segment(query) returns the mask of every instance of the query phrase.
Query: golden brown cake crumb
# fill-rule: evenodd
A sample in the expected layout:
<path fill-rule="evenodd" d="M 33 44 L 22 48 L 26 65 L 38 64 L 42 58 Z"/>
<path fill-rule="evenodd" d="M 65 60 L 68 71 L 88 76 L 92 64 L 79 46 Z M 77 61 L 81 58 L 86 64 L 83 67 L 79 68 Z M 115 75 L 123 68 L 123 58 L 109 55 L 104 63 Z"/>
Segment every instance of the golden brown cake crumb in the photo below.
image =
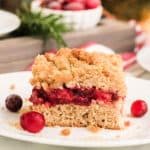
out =
<path fill-rule="evenodd" d="M 20 123 L 15 121 L 16 122 L 11 121 L 13 122 L 9 122 L 9 123 L 11 126 L 17 128 L 15 129 L 20 129 L 21 131 L 22 127 L 21 128 Z"/>
<path fill-rule="evenodd" d="M 94 126 L 88 126 L 87 128 L 90 132 L 95 133 L 99 132 L 101 130 L 99 129 L 103 129 L 102 128 Z"/>
<path fill-rule="evenodd" d="M 2 105 L 1 110 L 5 110 L 5 106 L 4 108 Z"/>
<path fill-rule="evenodd" d="M 11 89 L 9 90 L 14 90 L 15 88 L 15 84 L 11 84 L 9 88 Z"/>
<path fill-rule="evenodd" d="M 66 128 L 61 130 L 61 135 L 64 136 L 69 136 L 71 132 L 69 128 Z"/>
<path fill-rule="evenodd" d="M 122 136 L 118 135 L 115 135 L 117 136 L 114 138 L 118 139 Z"/>
<path fill-rule="evenodd" d="M 122 118 L 122 114 L 120 114 L 120 111 L 121 107 L 116 109 L 113 105 L 101 104 L 99 104 L 94 102 L 89 106 L 83 106 L 72 104 L 65 104 L 61 105 L 61 104 L 51 107 L 47 107 L 43 104 L 44 105 L 34 105 L 30 107 L 30 111 L 36 111 L 44 115 L 46 121 L 46 125 L 49 126 L 76 127 L 86 127 L 91 126 L 103 128 L 116 129 L 120 129 L 124 127 L 124 123 Z"/>
<path fill-rule="evenodd" d="M 125 127 L 129 127 L 131 124 L 131 122 L 130 121 L 126 121 L 124 122 L 125 126 Z"/>
<path fill-rule="evenodd" d="M 25 106 L 18 112 L 21 114 L 28 112 L 31 110 L 31 106 Z"/>
<path fill-rule="evenodd" d="M 131 117 L 133 116 L 129 113 L 125 116 L 130 117 Z"/>

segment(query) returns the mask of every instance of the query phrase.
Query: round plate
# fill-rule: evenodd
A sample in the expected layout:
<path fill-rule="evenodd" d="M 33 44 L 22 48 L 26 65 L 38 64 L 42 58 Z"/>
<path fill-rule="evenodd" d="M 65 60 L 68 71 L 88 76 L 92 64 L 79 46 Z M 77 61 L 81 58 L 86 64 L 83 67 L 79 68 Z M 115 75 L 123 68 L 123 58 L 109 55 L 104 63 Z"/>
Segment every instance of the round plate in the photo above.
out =
<path fill-rule="evenodd" d="M 4 36 L 4 35 L 9 33 L 13 31 L 19 27 L 20 23 L 20 19 L 15 15 L 11 13 L 6 11 L 0 10 L 0 17 L 2 21 L 0 21 L 0 36 Z"/>
<path fill-rule="evenodd" d="M 145 47 L 139 51 L 137 55 L 137 60 L 138 62 L 145 70 L 150 71 L 150 47 Z"/>
<path fill-rule="evenodd" d="M 48 144 L 58 146 L 84 147 L 117 147 L 137 145 L 145 144 L 150 143 L 150 132 L 148 132 L 150 125 L 150 111 L 144 117 L 140 118 L 135 118 L 129 117 L 130 110 L 130 106 L 133 100 L 138 99 L 143 99 L 147 101 L 148 105 L 150 105 L 150 96 L 149 92 L 150 86 L 150 82 L 143 80 L 127 76 L 126 80 L 128 91 L 127 97 L 125 101 L 125 120 L 130 122 L 130 126 L 124 129 L 120 130 L 111 130 L 101 129 L 98 133 L 93 133 L 89 131 L 85 128 L 70 128 L 71 132 L 70 136 L 65 137 L 61 136 L 60 131 L 64 128 L 58 127 L 50 127 L 52 128 L 45 127 L 40 133 L 36 134 L 32 134 L 17 128 L 13 125 L 19 121 L 19 114 L 12 113 L 6 110 L 5 105 L 5 99 L 9 94 L 14 93 L 18 94 L 24 98 L 24 99 L 29 97 L 31 93 L 31 87 L 28 81 L 31 76 L 31 72 L 17 72 L 19 73 L 4 74 L 0 75 L 0 89 L 1 93 L 0 104 L 0 135 L 20 140 L 33 142 L 38 143 Z M 14 84 L 14 89 L 9 88 Z"/>

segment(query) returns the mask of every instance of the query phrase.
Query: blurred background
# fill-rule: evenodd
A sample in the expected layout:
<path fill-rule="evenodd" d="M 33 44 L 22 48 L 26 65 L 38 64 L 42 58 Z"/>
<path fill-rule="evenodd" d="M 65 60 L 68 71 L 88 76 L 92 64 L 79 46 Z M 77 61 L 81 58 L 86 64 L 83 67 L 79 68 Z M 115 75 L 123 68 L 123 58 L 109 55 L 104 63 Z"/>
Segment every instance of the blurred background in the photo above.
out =
<path fill-rule="evenodd" d="M 115 17 L 122 20 L 128 21 L 134 19 L 138 21 L 143 25 L 144 29 L 148 30 L 148 31 L 150 30 L 148 26 L 149 25 L 150 15 L 150 1 L 148 0 L 113 0 L 102 0 L 102 4 L 105 10 L 105 15 L 112 16 L 110 17 Z M 30 0 L 0 0 L 0 4 L 1 8 L 6 9 L 10 11 L 16 12 L 16 9 L 18 9 L 23 1 L 32 1 Z"/>
<path fill-rule="evenodd" d="M 78 47 L 95 48 L 99 49 L 101 45 L 112 50 L 117 53 L 121 54 L 127 66 L 132 66 L 129 64 L 135 64 L 137 61 L 137 55 L 140 50 L 150 45 L 150 0 L 75 0 L 0 0 L 0 50 L 1 54 L 0 59 L 0 73 L 19 71 L 29 69 L 36 55 L 40 53 L 44 53 L 48 51 L 54 51 L 62 47 Z M 138 75 L 140 66 L 137 67 L 137 62 L 135 67 L 129 68 L 125 66 L 129 71 L 136 72 L 135 74 Z M 14 14 L 16 18 L 14 18 L 10 14 L 10 12 Z M 145 71 L 145 69 L 139 72 Z"/>

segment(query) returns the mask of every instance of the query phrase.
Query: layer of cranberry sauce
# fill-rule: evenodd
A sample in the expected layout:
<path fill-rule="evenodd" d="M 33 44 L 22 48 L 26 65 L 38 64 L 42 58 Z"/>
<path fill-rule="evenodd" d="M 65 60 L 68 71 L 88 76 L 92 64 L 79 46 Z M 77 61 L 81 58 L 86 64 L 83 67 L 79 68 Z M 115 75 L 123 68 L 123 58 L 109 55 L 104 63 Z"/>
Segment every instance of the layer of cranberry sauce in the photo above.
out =
<path fill-rule="evenodd" d="M 51 89 L 47 91 L 43 91 L 45 90 L 42 88 L 39 89 L 39 88 L 34 87 L 32 91 L 32 96 L 31 94 L 30 100 L 33 104 L 37 105 L 38 104 L 47 104 L 50 106 L 56 105 L 59 104 L 69 104 L 84 105 L 90 105 L 93 100 L 105 102 L 103 103 L 110 103 L 119 99 L 120 97 L 116 94 L 118 93 L 108 92 L 104 91 L 100 89 L 96 89 L 95 87 L 89 88 L 83 88 L 79 87 L 69 88 L 65 87 L 61 89 Z"/>

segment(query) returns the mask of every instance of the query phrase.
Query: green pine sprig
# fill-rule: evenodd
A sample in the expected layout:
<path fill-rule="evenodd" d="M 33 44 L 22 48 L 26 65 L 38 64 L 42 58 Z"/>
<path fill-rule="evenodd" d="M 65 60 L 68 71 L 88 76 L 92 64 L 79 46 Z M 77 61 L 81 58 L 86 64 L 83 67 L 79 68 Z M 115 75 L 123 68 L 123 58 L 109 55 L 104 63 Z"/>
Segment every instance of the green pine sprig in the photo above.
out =
<path fill-rule="evenodd" d="M 63 33 L 69 31 L 71 28 L 63 22 L 63 16 L 59 15 L 57 15 L 51 14 L 47 16 L 43 16 L 41 12 L 35 12 L 31 11 L 31 10 L 28 4 L 26 3 L 24 3 L 21 8 L 17 11 L 17 14 L 21 20 L 21 25 L 19 29 L 17 30 L 16 30 L 14 34 L 18 36 L 23 36 L 27 35 L 34 36 L 39 36 L 46 40 L 49 38 L 53 38 L 56 42 L 59 48 L 60 47 L 65 47 L 66 45 L 66 44 L 62 36 Z"/>

